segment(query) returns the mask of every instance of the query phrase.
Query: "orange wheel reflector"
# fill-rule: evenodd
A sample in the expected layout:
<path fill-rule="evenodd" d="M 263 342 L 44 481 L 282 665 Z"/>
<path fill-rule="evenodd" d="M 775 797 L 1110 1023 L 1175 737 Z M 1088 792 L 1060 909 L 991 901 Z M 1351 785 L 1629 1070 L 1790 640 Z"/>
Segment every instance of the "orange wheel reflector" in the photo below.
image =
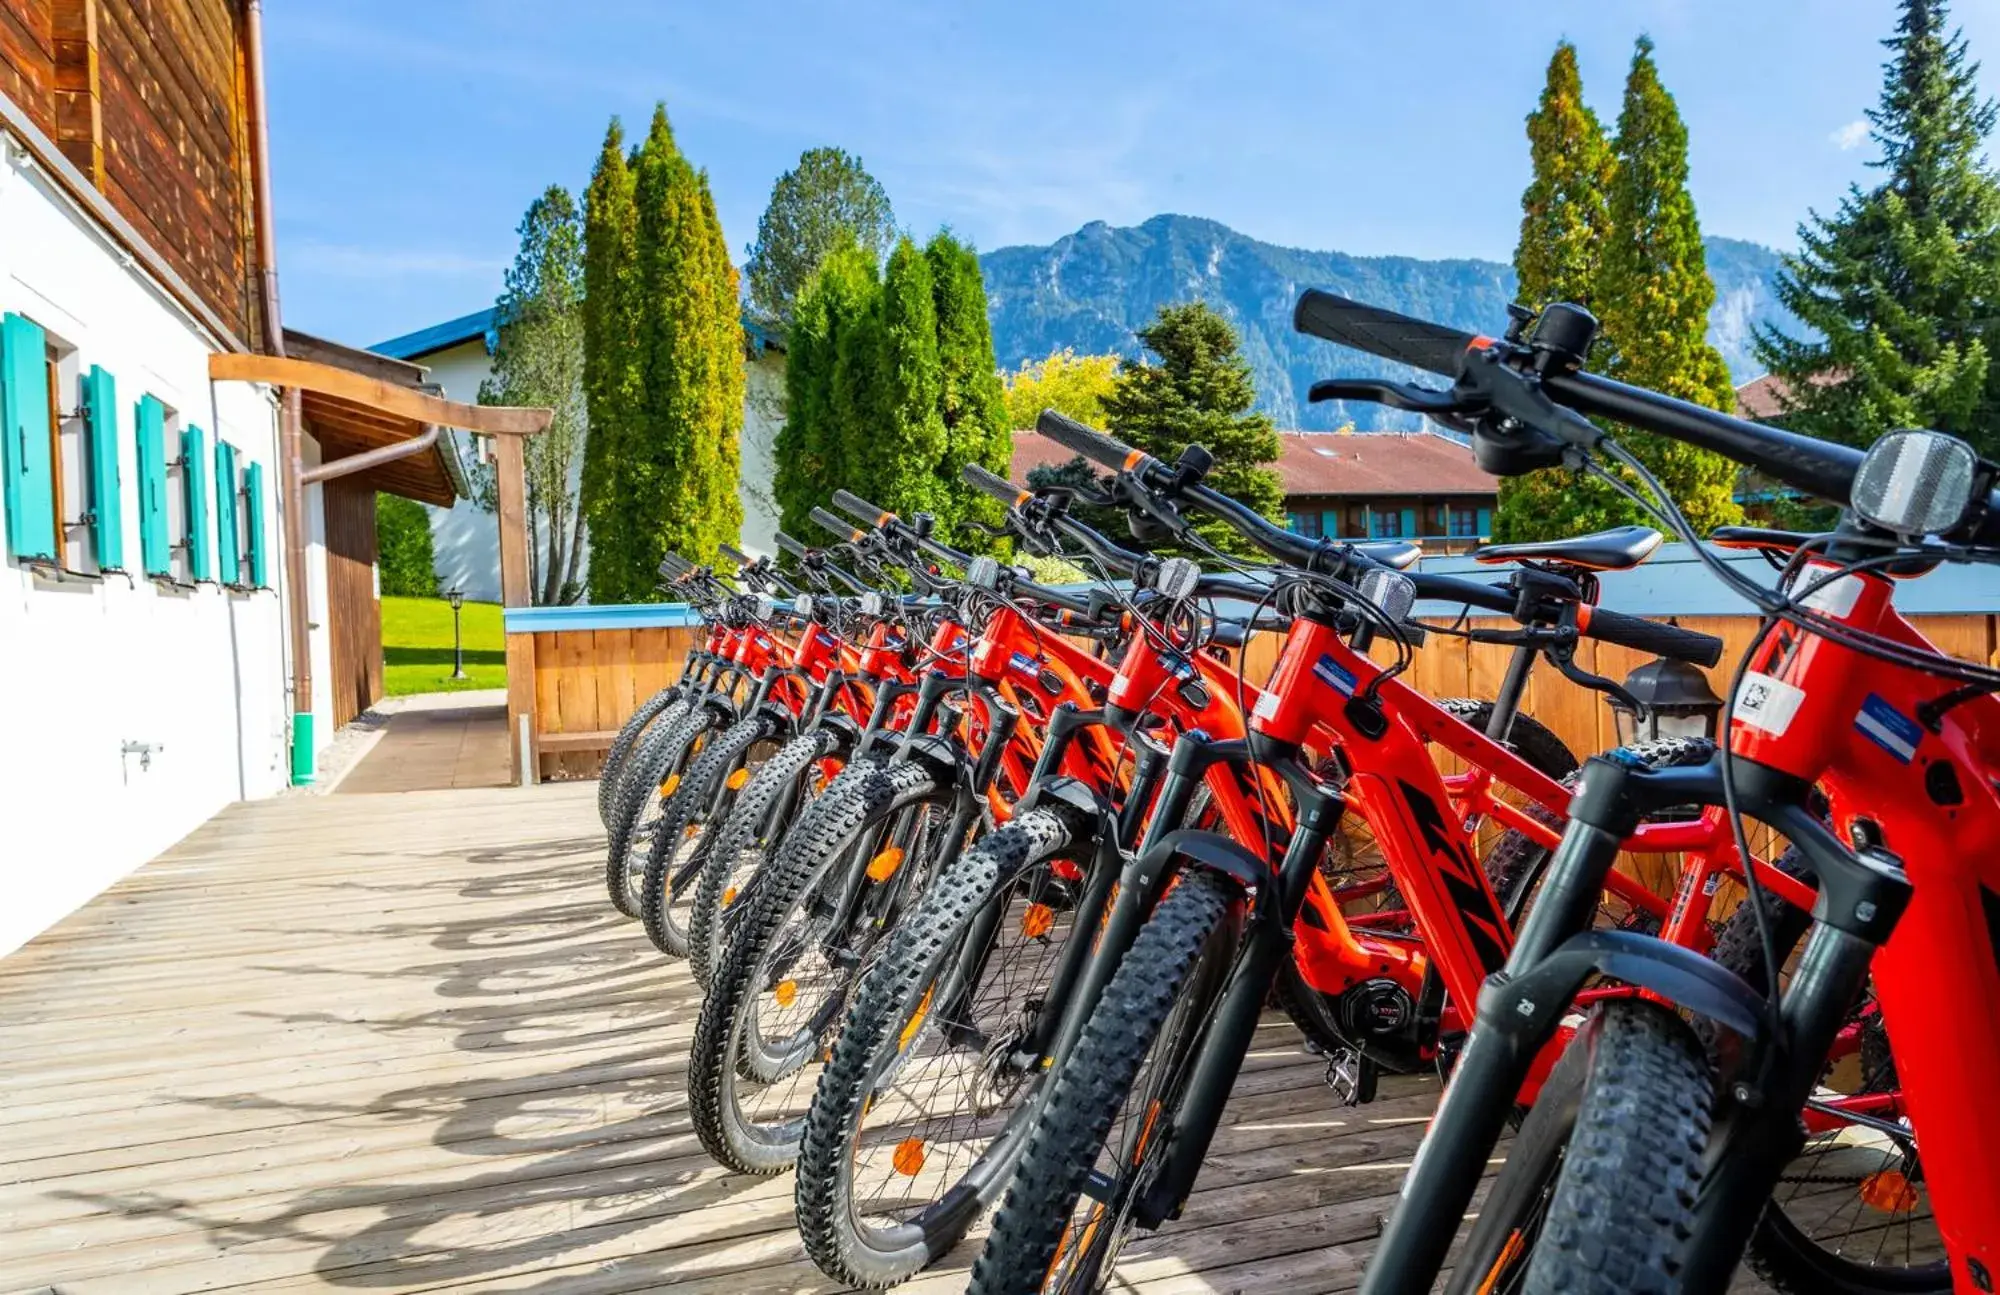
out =
<path fill-rule="evenodd" d="M 1919 1203 L 1918 1193 L 1905 1174 L 1897 1170 L 1884 1170 L 1869 1175 L 1860 1183 L 1859 1194 L 1863 1202 L 1872 1209 L 1887 1213 L 1898 1214 L 1912 1212 Z"/>
<path fill-rule="evenodd" d="M 916 1011 L 899 1035 L 898 1050 L 906 1049 L 921 1029 L 931 1003 L 935 987 L 926 989 Z"/>
<path fill-rule="evenodd" d="M 787 979 L 779 982 L 773 989 L 774 999 L 780 1007 L 790 1007 L 795 1000 L 797 995 L 797 983 L 793 980 Z"/>
<path fill-rule="evenodd" d="M 1040 903 L 1031 903 L 1022 916 L 1021 931 L 1025 938 L 1038 939 L 1046 935 L 1052 930 L 1054 923 L 1054 912 L 1048 905 Z"/>
<path fill-rule="evenodd" d="M 732 905 L 738 892 L 736 887 L 731 886 L 726 888 L 722 897 L 722 902 L 725 907 Z"/>
<path fill-rule="evenodd" d="M 867 875 L 870 880 L 879 883 L 887 880 L 894 875 L 904 858 L 904 851 L 902 847 L 893 845 L 879 852 L 871 861 L 867 869 Z"/>
<path fill-rule="evenodd" d="M 740 768 L 731 774 L 725 782 L 729 790 L 738 790 L 749 780 L 750 772 L 747 768 Z"/>
<path fill-rule="evenodd" d="M 684 829 L 683 838 L 685 840 L 692 839 L 700 835 L 703 829 L 703 825 L 698 823 L 691 823 Z"/>
<path fill-rule="evenodd" d="M 896 1172 L 905 1176 L 913 1177 L 922 1169 L 926 1156 L 924 1142 L 918 1138 L 912 1137 L 905 1139 L 897 1145 L 892 1158 L 892 1164 Z"/>
<path fill-rule="evenodd" d="M 678 787 L 681 780 L 680 775 L 676 773 L 666 778 L 660 785 L 660 792 L 662 796 L 672 795 Z"/>

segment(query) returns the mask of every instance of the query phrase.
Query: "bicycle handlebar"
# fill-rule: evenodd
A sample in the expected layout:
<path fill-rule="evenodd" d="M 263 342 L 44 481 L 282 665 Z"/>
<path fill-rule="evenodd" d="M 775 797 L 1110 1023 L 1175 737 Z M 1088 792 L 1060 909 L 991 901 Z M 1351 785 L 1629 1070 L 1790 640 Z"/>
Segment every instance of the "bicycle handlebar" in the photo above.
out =
<path fill-rule="evenodd" d="M 1585 605 L 1579 605 L 1578 628 L 1584 635 L 1621 646 L 1706 667 L 1712 667 L 1720 661 L 1724 647 L 1722 638 L 1658 621 Z"/>
<path fill-rule="evenodd" d="M 1486 339 L 1361 303 L 1313 288 L 1303 292 L 1294 309 L 1294 330 L 1446 377 L 1456 378 L 1466 352 Z"/>
<path fill-rule="evenodd" d="M 1031 491 L 1018 487 L 1008 480 L 975 463 L 968 463 L 962 468 L 961 477 L 965 483 L 984 493 L 1006 507 L 1011 508 L 1025 502 L 1033 496 Z"/>
<path fill-rule="evenodd" d="M 832 496 L 832 503 L 843 511 L 870 526 L 882 526 L 896 517 L 892 512 L 878 507 L 844 489 L 836 489 Z"/>
<path fill-rule="evenodd" d="M 815 506 L 810 510 L 809 516 L 813 521 L 831 534 L 842 537 L 847 543 L 861 543 L 867 539 L 868 533 L 823 507 Z"/>
<path fill-rule="evenodd" d="M 732 545 L 722 541 L 717 546 L 719 552 L 733 560 L 740 566 L 746 567 L 754 565 L 754 560 L 741 550 Z"/>
<path fill-rule="evenodd" d="M 775 533 L 775 542 L 780 549 L 802 559 L 808 558 L 810 551 L 807 546 L 785 532 L 779 531 Z"/>

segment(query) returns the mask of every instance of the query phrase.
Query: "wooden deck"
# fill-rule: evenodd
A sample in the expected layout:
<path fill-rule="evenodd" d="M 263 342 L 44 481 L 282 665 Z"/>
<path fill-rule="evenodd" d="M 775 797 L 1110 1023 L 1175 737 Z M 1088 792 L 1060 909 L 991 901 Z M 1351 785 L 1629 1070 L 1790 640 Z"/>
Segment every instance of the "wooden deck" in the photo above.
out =
<path fill-rule="evenodd" d="M 234 807 L 0 966 L 0 1291 L 135 1292 L 367 1290 L 778 1292 L 831 1289 L 804 1258 L 790 1224 L 792 1181 L 727 1175 L 703 1155 L 685 1118 L 682 1053 L 693 1023 L 693 983 L 605 903 L 592 782 L 528 788 L 288 798 Z M 1130 1251 L 1120 1277 L 1132 1291 L 1321 1291 L 1352 1287 L 1431 1107 L 1429 1086 L 1408 1082 L 1392 1098 L 1353 1111 L 1336 1108 L 1295 1036 L 1275 1025 L 1250 1064 L 1186 1220 Z M 962 1262 L 904 1289 L 959 1290 Z"/>

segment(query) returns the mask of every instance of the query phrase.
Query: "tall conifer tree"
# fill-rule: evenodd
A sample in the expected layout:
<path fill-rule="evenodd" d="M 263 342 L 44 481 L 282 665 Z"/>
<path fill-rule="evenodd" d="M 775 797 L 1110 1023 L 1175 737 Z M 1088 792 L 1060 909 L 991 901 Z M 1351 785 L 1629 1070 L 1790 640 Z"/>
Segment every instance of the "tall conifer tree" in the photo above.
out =
<path fill-rule="evenodd" d="M 1539 104 L 1526 120 L 1533 176 L 1522 198 L 1523 215 L 1514 259 L 1520 301 L 1537 309 L 1553 302 L 1572 302 L 1591 308 L 1595 299 L 1602 252 L 1610 230 L 1607 192 L 1616 170 L 1612 152 L 1596 114 L 1584 103 L 1575 47 L 1563 40 L 1551 58 Z M 1562 468 L 1501 480 L 1494 535 L 1501 540 L 1528 539 L 1561 532 L 1569 513 L 1603 507 L 1585 499 L 1606 489 Z"/>
<path fill-rule="evenodd" d="M 1757 336 L 1759 358 L 1787 383 L 1785 424 L 1809 435 L 1863 445 L 1890 429 L 1927 426 L 1966 437 L 1990 457 L 2000 450 L 2000 188 L 1982 151 L 1996 121 L 1996 104 L 1978 95 L 1977 70 L 1943 0 L 1903 0 L 1877 107 L 1867 113 L 1884 180 L 1870 191 L 1854 185 L 1831 218 L 1812 213 L 1800 229 L 1801 251 L 1785 261 L 1777 296 L 1821 340 L 1797 340 L 1766 328 Z"/>
<path fill-rule="evenodd" d="M 1720 353 L 1707 340 L 1708 315 L 1715 299 L 1693 201 L 1687 190 L 1687 133 L 1674 101 L 1659 80 L 1651 41 L 1643 36 L 1636 43 L 1614 146 L 1617 168 L 1609 196 L 1611 228 L 1597 282 L 1596 306 L 1604 330 L 1593 360 L 1624 380 L 1723 411 L 1734 408 L 1734 386 Z M 1617 433 L 1670 492 L 1694 527 L 1701 532 L 1742 520 L 1733 493 L 1738 470 L 1728 459 L 1672 441 L 1626 429 Z M 1576 518 L 1578 530 L 1639 518 L 1637 510 L 1607 495 L 1603 515 Z"/>
<path fill-rule="evenodd" d="M 1000 519 L 997 504 L 962 483 L 960 468 L 974 462 L 1004 477 L 1010 471 L 1013 441 L 1006 414 L 1005 395 L 997 369 L 983 277 L 974 249 L 942 230 L 924 248 L 933 280 L 940 375 L 939 408 L 945 434 L 945 456 L 940 471 L 948 502 L 942 507 L 957 542 L 965 547 L 984 548 L 985 541 L 960 523 L 972 518 L 994 524 Z"/>
<path fill-rule="evenodd" d="M 613 604 L 640 594 L 626 585 L 630 564 L 622 550 L 631 530 L 625 506 L 628 499 L 623 473 L 630 421 L 642 388 L 638 349 L 638 296 L 635 288 L 637 220 L 633 180 L 626 158 L 622 125 L 613 117 L 586 194 L 583 315 L 585 400 L 591 433 L 585 443 L 580 498 L 593 553 L 587 579 L 592 602 Z"/>
<path fill-rule="evenodd" d="M 817 533 L 809 524 L 810 509 L 827 504 L 833 489 L 858 481 L 848 439 L 851 430 L 866 423 L 867 416 L 855 417 L 843 400 L 872 401 L 874 393 L 867 382 L 875 357 L 856 353 L 852 335 L 876 304 L 880 292 L 872 255 L 850 239 L 831 250 L 799 294 L 788 339 L 786 421 L 777 441 L 774 492 L 781 510 L 781 525 L 791 534 L 803 537 Z M 840 382 L 843 351 L 849 362 L 847 385 Z"/>
<path fill-rule="evenodd" d="M 884 270 L 880 312 L 878 370 L 881 423 L 848 447 L 859 462 L 855 470 L 856 490 L 882 506 L 905 515 L 920 511 L 938 512 L 948 502 L 938 473 L 946 450 L 946 431 L 940 412 L 942 379 L 939 361 L 938 330 L 931 264 L 907 235 L 893 247 Z"/>

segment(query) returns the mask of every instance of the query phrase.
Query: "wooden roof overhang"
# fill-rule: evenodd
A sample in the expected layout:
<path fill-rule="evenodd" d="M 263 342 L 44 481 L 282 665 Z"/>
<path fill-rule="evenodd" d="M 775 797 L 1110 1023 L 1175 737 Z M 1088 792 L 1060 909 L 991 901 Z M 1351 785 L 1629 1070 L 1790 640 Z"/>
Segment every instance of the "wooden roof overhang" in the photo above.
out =
<path fill-rule="evenodd" d="M 332 364 L 303 359 L 256 354 L 218 353 L 209 356 L 210 379 L 257 382 L 299 390 L 305 427 L 319 443 L 323 468 L 358 455 L 372 455 L 372 465 L 345 475 L 353 484 L 448 508 L 460 494 L 459 476 L 448 457 L 456 452 L 451 442 L 432 429 L 457 429 L 489 435 L 533 435 L 545 430 L 553 414 L 549 409 L 468 405 Z"/>

